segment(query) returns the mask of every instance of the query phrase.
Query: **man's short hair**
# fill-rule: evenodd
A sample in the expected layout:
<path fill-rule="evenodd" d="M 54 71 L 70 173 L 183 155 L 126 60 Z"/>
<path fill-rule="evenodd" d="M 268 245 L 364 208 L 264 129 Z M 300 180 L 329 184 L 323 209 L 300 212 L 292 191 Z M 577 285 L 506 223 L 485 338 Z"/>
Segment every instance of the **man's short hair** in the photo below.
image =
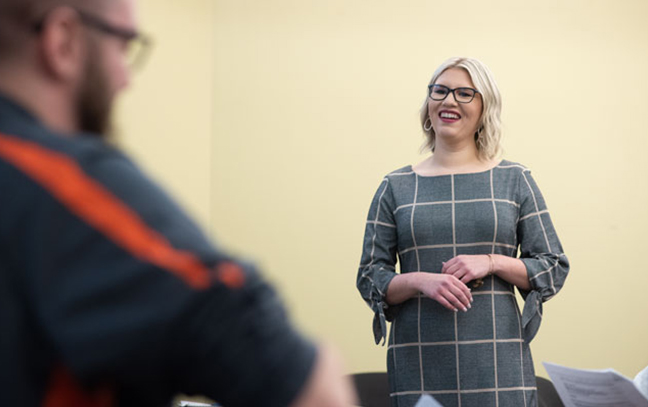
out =
<path fill-rule="evenodd" d="M 58 6 L 69 6 L 74 8 L 81 7 L 85 10 L 93 11 L 102 0 L 0 0 L 0 65 L 4 59 L 6 60 L 17 55 L 24 49 L 25 44 L 35 32 L 35 26 L 46 16 L 49 11 Z"/>

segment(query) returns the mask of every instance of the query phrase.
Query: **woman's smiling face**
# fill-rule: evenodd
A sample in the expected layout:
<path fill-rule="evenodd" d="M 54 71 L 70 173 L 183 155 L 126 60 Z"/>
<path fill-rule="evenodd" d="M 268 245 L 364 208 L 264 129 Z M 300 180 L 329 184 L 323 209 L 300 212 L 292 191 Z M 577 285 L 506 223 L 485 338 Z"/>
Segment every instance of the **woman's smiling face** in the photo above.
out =
<path fill-rule="evenodd" d="M 480 94 L 475 94 L 474 98 L 468 103 L 458 103 L 454 98 L 460 96 L 459 94 L 455 95 L 449 92 L 443 101 L 434 100 L 428 97 L 428 112 L 437 142 L 441 139 L 446 139 L 449 141 L 453 139 L 457 140 L 469 137 L 473 137 L 479 126 L 483 105 Z M 474 88 L 474 85 L 467 71 L 461 68 L 450 68 L 443 72 L 436 80 L 435 85 L 442 85 L 450 89 L 463 88 Z M 461 92 L 457 89 L 456 93 Z"/>

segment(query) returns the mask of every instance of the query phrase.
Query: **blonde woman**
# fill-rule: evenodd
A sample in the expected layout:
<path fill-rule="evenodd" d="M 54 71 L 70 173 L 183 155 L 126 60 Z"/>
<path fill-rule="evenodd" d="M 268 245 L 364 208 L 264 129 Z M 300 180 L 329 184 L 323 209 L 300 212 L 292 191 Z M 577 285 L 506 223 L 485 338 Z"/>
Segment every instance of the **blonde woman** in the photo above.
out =
<path fill-rule="evenodd" d="M 386 319 L 391 322 L 387 360 L 392 406 L 412 407 L 423 393 L 432 394 L 444 407 L 537 406 L 535 375 L 529 344 L 539 327 L 542 316 L 542 303 L 555 295 L 564 283 L 570 266 L 553 226 L 542 195 L 528 169 L 517 163 L 499 159 L 501 132 L 500 124 L 501 98 L 495 82 L 487 67 L 475 59 L 453 58 L 443 63 L 432 76 L 421 112 L 421 123 L 432 155 L 414 166 L 406 166 L 387 175 L 380 185 L 370 206 L 357 282 L 358 290 L 375 313 L 373 329 L 377 343 L 386 336 Z M 520 314 L 513 288 L 518 288 L 525 299 L 524 309 Z M 396 273 L 397 258 L 400 263 L 400 273 Z"/>

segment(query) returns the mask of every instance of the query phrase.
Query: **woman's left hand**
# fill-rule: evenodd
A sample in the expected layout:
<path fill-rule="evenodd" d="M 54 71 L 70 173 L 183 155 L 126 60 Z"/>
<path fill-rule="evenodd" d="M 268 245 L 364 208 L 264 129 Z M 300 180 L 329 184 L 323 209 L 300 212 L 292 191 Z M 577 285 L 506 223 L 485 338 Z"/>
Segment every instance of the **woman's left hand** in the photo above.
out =
<path fill-rule="evenodd" d="M 444 274 L 448 274 L 453 275 L 461 281 L 466 284 L 473 280 L 483 278 L 493 271 L 491 268 L 491 262 L 488 255 L 459 255 L 444 263 L 441 272 Z"/>

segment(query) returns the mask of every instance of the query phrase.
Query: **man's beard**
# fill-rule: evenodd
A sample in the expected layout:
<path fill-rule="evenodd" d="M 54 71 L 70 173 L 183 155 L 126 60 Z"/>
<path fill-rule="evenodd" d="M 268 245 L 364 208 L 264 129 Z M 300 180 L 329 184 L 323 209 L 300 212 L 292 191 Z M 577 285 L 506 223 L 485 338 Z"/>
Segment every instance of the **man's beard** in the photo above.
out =
<path fill-rule="evenodd" d="M 108 81 L 102 67 L 100 59 L 94 52 L 91 51 L 85 67 L 83 81 L 79 90 L 76 109 L 79 120 L 79 127 L 81 131 L 90 135 L 102 138 L 108 137 L 111 130 L 111 122 L 112 100 L 108 85 Z"/>

